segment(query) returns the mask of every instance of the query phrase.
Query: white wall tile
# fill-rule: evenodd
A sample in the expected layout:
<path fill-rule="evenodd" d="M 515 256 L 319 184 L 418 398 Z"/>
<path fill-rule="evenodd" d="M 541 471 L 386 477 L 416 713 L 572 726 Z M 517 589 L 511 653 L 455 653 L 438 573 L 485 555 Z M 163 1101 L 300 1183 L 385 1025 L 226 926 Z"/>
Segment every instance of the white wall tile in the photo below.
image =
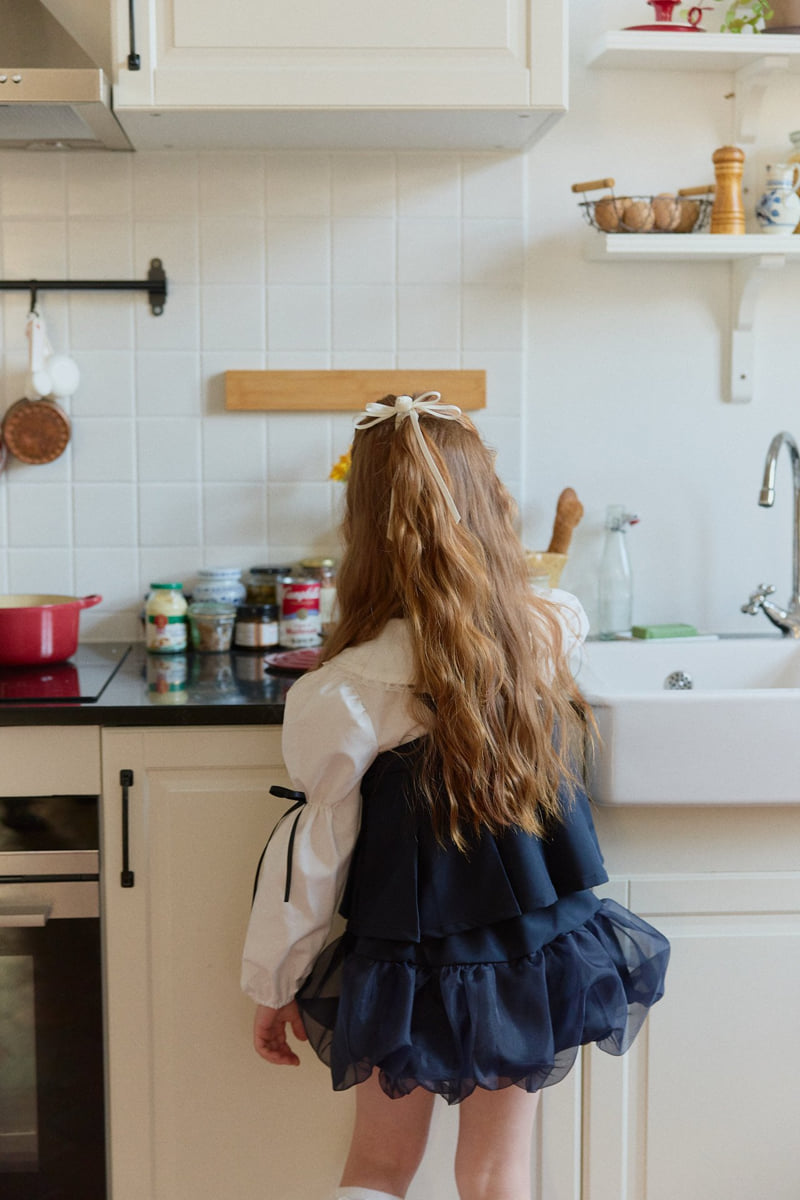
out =
<path fill-rule="evenodd" d="M 396 295 L 394 287 L 383 285 L 339 285 L 334 292 L 333 315 L 333 341 L 335 350 L 384 351 L 395 346 Z"/>
<path fill-rule="evenodd" d="M 162 481 L 177 482 L 192 482 L 200 480 L 200 426 L 196 420 L 173 417 L 159 417 L 140 419 L 137 428 L 137 477 L 140 482 L 153 483 Z"/>
<path fill-rule="evenodd" d="M 266 433 L 267 419 L 264 415 L 241 412 L 215 416 L 205 419 L 202 423 L 202 448 L 203 480 L 210 482 L 225 482 L 264 481 L 266 476 Z"/>
<path fill-rule="evenodd" d="M 157 484 L 142 484 L 139 489 L 139 515 L 140 545 L 144 547 L 201 546 L 199 489 L 196 485 L 181 483 L 171 484 L 161 483 Z"/>
<path fill-rule="evenodd" d="M 271 355 L 275 351 L 293 351 L 305 349 L 315 351 L 330 347 L 330 292 L 328 287 L 309 285 L 273 285 L 268 288 L 267 299 L 267 344 Z"/>
<path fill-rule="evenodd" d="M 268 488 L 268 532 L 270 545 L 299 546 L 314 544 L 314 539 L 323 536 L 330 536 L 333 520 L 330 486 L 326 483 L 297 482 L 293 483 L 269 483 Z"/>
<path fill-rule="evenodd" d="M 139 350 L 187 350 L 200 348 L 200 303 L 199 288 L 191 285 L 172 285 L 168 284 L 168 292 L 162 315 L 154 315 L 147 300 L 147 293 L 138 293 L 134 311 L 136 345 Z"/>
<path fill-rule="evenodd" d="M 76 483 L 72 488 L 74 536 L 75 547 L 137 547 L 137 507 L 135 486 L 131 483 L 110 483 L 106 484 Z"/>
<path fill-rule="evenodd" d="M 73 556 L 68 548 L 50 547 L 44 552 L 38 548 L 10 549 L 8 553 L 9 575 L 8 587 L 11 594 L 75 594 L 73 568 Z"/>
<path fill-rule="evenodd" d="M 101 605 L 94 609 L 107 618 L 113 610 L 134 609 L 139 602 L 138 569 L 138 554 L 135 548 L 106 547 L 102 549 L 78 549 L 75 553 L 75 591 L 77 595 L 101 594 L 103 598 Z M 84 613 L 81 617 L 82 634 L 84 631 Z"/>
<path fill-rule="evenodd" d="M 263 284 L 265 275 L 265 241 L 263 220 L 255 218 L 239 216 L 233 217 L 204 218 L 200 222 L 200 272 L 202 284 Z"/>
<path fill-rule="evenodd" d="M 132 193 L 133 157 L 124 153 L 114 154 L 88 152 L 73 156 L 66 155 L 67 210 L 71 217 L 99 216 L 117 217 L 130 214 L 132 207 Z"/>
<path fill-rule="evenodd" d="M 133 192 L 133 211 L 136 219 L 178 219 L 189 221 L 197 215 L 199 199 L 198 155 L 184 152 L 177 154 L 170 152 L 137 152 L 134 157 Z"/>
<path fill-rule="evenodd" d="M 459 289 L 455 286 L 430 284 L 432 285 L 403 285 L 398 287 L 398 348 L 404 350 L 414 349 L 433 350 L 458 344 L 460 326 L 461 310 Z"/>
<path fill-rule="evenodd" d="M 122 292 L 74 292 L 69 294 L 69 313 L 71 337 L 71 351 L 76 357 L 79 350 L 110 349 L 133 349 L 133 323 L 134 309 L 130 298 Z"/>
<path fill-rule="evenodd" d="M 335 285 L 351 283 L 390 283 L 394 281 L 396 272 L 397 236 L 395 221 L 386 218 L 344 217 L 333 221 L 333 281 Z"/>
<path fill-rule="evenodd" d="M 502 480 L 519 480 L 522 475 L 522 441 L 519 435 L 519 420 L 513 417 L 489 416 L 485 410 L 470 414 L 485 441 L 496 453 L 496 469 Z"/>
<path fill-rule="evenodd" d="M 496 287 L 465 286 L 462 290 L 462 332 L 464 349 L 511 350 L 522 350 L 522 300 L 521 289 Z"/>
<path fill-rule="evenodd" d="M 465 351 L 462 357 L 462 365 L 464 369 L 486 370 L 487 412 L 492 415 L 521 417 L 523 409 L 523 391 L 522 362 L 520 354 L 514 351 Z"/>
<path fill-rule="evenodd" d="M 22 219 L 5 221 L 3 244 L 4 271 L 9 278 L 29 279 L 34 278 L 65 278 L 67 274 L 67 222 L 62 219 L 43 219 L 39 220 Z"/>
<path fill-rule="evenodd" d="M 29 465 L 16 459 L 9 452 L 5 470 L 5 475 L 10 485 L 23 484 L 23 485 L 68 482 L 72 477 L 72 467 L 73 445 L 72 440 L 61 455 L 50 463 Z"/>
<path fill-rule="evenodd" d="M 393 217 L 395 213 L 396 188 L 395 161 L 393 154 L 374 153 L 342 153 L 332 157 L 332 191 L 334 216 L 358 216 Z"/>
<path fill-rule="evenodd" d="M 74 419 L 89 416 L 102 416 L 115 417 L 132 415 L 134 408 L 133 359 L 131 354 L 123 351 L 82 350 L 75 359 L 80 371 L 80 383 L 77 391 L 70 399 L 70 412 Z"/>
<path fill-rule="evenodd" d="M 140 351 L 136 356 L 136 410 L 139 416 L 171 416 L 198 417 L 201 410 L 200 363 L 198 353 L 187 351 Z"/>
<path fill-rule="evenodd" d="M 151 259 L 161 258 L 167 278 L 168 293 L 175 284 L 197 283 L 200 277 L 198 224 L 194 221 L 180 220 L 142 220 L 136 221 L 133 227 L 133 254 L 135 278 L 146 279 Z"/>
<path fill-rule="evenodd" d="M 84 418 L 73 427 L 73 476 L 76 482 L 122 482 L 133 481 L 136 477 L 135 448 L 135 426 L 132 420 L 120 418 Z"/>
<path fill-rule="evenodd" d="M 43 547 L 64 547 L 71 542 L 71 499 L 69 486 L 65 483 L 58 484 L 38 483 L 28 484 L 13 482 L 8 487 L 8 528 L 9 546 L 22 548 Z"/>
<path fill-rule="evenodd" d="M 458 284 L 461 276 L 461 241 L 459 224 L 451 219 L 439 218 L 400 219 L 397 224 L 398 254 L 397 276 L 399 284 L 440 283 Z"/>
<path fill-rule="evenodd" d="M 201 154 L 199 162 L 200 207 L 204 217 L 240 215 L 261 216 L 264 211 L 264 156 L 259 153 L 241 152 Z"/>
<path fill-rule="evenodd" d="M 522 216 L 522 202 L 524 194 L 525 160 L 523 155 L 500 155 L 487 153 L 464 156 L 462 166 L 462 201 L 464 217 L 518 218 Z"/>
<path fill-rule="evenodd" d="M 401 216 L 457 217 L 460 213 L 461 199 L 461 155 L 433 153 L 428 154 L 402 153 L 397 155 L 397 191 L 398 211 Z"/>
<path fill-rule="evenodd" d="M 3 152 L 3 169 L 0 173 L 0 206 L 4 217 L 63 217 L 66 200 L 66 154 L 37 154 L 22 150 Z"/>
<path fill-rule="evenodd" d="M 267 281 L 271 284 L 328 284 L 331 274 L 331 239 L 330 224 L 327 219 L 307 217 L 274 217 L 267 221 L 266 240 Z"/>
<path fill-rule="evenodd" d="M 329 157 L 325 154 L 315 153 L 276 152 L 266 155 L 266 190 L 267 210 L 270 217 L 281 215 L 295 217 L 328 217 L 331 209 L 331 174 Z"/>
<path fill-rule="evenodd" d="M 466 219 L 462 225 L 463 247 L 463 279 L 466 284 L 485 284 L 499 286 L 522 286 L 524 273 L 524 233 L 522 220 L 484 219 Z"/>
<path fill-rule="evenodd" d="M 96 217 L 82 217 L 71 219 L 68 224 L 68 273 L 73 279 L 129 279 L 133 277 L 132 228 L 129 221 Z M 147 274 L 143 270 L 142 278 Z"/>
<path fill-rule="evenodd" d="M 270 482 L 282 482 L 301 481 L 318 482 L 327 480 L 333 460 L 330 420 L 320 413 L 292 414 L 275 413 L 271 415 L 268 428 L 268 450 L 267 473 Z"/>
<path fill-rule="evenodd" d="M 253 350 L 265 348 L 266 337 L 263 287 L 249 285 L 203 287 L 201 298 L 201 326 L 202 346 L 204 350 Z"/>
<path fill-rule="evenodd" d="M 206 484 L 203 489 L 203 523 L 204 545 L 228 547 L 232 543 L 257 547 L 265 545 L 267 528 L 267 507 L 266 490 L 263 484 L 250 484 L 229 483 L 222 485 Z"/>
<path fill-rule="evenodd" d="M 202 554 L 196 543 L 189 545 L 171 545 L 165 548 L 155 547 L 141 547 L 139 554 L 139 592 L 141 599 L 138 606 L 141 607 L 152 582 L 180 582 L 185 584 L 196 576 L 197 569 L 202 563 Z"/>

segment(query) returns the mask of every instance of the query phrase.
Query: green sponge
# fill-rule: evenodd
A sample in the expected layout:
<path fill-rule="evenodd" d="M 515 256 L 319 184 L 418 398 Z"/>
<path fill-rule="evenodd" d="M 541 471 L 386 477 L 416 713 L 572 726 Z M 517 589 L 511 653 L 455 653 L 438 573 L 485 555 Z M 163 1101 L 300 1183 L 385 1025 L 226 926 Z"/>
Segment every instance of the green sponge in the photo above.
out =
<path fill-rule="evenodd" d="M 672 623 L 671 624 L 637 625 L 632 627 L 632 637 L 640 639 L 676 638 L 683 637 L 698 637 L 698 631 L 692 624 Z"/>

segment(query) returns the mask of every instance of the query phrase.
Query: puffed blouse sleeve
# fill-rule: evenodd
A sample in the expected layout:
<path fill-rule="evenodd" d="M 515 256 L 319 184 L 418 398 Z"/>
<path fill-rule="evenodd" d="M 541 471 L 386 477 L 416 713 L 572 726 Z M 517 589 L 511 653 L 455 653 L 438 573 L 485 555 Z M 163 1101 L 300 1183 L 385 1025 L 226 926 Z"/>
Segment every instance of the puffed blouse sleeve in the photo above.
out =
<path fill-rule="evenodd" d="M 293 788 L 305 794 L 306 802 L 298 811 L 298 817 L 279 821 L 263 856 L 243 952 L 242 989 L 258 1003 L 277 1009 L 292 1000 L 327 940 L 340 900 L 360 825 L 360 780 L 379 750 L 376 732 L 354 684 L 329 664 L 301 679 L 288 692 L 282 743 L 284 759 Z M 290 889 L 285 900 L 288 860 L 292 862 Z"/>

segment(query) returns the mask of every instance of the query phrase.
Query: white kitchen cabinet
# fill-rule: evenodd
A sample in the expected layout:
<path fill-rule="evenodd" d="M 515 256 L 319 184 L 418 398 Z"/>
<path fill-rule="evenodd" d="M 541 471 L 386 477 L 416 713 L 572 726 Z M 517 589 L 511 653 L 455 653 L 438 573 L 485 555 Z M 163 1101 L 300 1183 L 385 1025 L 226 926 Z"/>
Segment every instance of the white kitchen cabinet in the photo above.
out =
<path fill-rule="evenodd" d="M 136 0 L 136 45 L 142 69 L 128 69 L 130 44 L 127 0 L 114 0 L 114 109 L 136 148 L 261 146 L 383 148 L 387 146 L 518 147 L 532 142 L 567 106 L 566 5 L 562 0 L 428 0 L 343 0 L 334 6 L 299 0 L 292 4 L 247 0 L 224 6 L 212 0 Z"/>
<path fill-rule="evenodd" d="M 300 1069 L 270 1068 L 252 1050 L 250 1032 L 254 1006 L 239 990 L 240 955 L 256 864 L 269 832 L 287 803 L 267 795 L 270 784 L 287 782 L 280 755 L 280 727 L 104 731 L 103 738 L 103 911 L 106 976 L 111 1200 L 211 1200 L 234 1195 L 240 1200 L 303 1200 L 335 1186 L 349 1135 L 352 1099 L 332 1094 L 327 1070 L 308 1052 Z M 129 794 L 129 854 L 134 886 L 121 887 L 123 826 L 120 771 L 134 772 Z"/>
<path fill-rule="evenodd" d="M 800 1075 L 800 1038 L 796 1016 L 800 999 L 800 877 L 796 861 L 800 816 L 798 809 L 602 809 L 598 814 L 599 833 L 614 880 L 610 893 L 661 929 L 673 943 L 664 999 L 655 1006 L 630 1054 L 618 1062 L 593 1049 L 584 1058 L 583 1200 L 672 1200 L 675 1195 L 746 1200 L 768 1195 L 772 1200 L 795 1200 L 800 1169 L 800 1146 L 796 1136 L 797 1080 Z"/>

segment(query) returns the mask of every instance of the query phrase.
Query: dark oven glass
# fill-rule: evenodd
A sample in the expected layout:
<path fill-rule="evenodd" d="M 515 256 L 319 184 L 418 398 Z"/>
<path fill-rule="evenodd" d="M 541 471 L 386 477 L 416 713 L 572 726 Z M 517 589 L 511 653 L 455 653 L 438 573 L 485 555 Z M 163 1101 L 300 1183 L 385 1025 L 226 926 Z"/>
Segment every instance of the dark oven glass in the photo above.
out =
<path fill-rule="evenodd" d="M 0 1196 L 5 1200 L 105 1200 L 103 1037 L 97 834 L 97 797 L 5 798 L 0 798 Z"/>

